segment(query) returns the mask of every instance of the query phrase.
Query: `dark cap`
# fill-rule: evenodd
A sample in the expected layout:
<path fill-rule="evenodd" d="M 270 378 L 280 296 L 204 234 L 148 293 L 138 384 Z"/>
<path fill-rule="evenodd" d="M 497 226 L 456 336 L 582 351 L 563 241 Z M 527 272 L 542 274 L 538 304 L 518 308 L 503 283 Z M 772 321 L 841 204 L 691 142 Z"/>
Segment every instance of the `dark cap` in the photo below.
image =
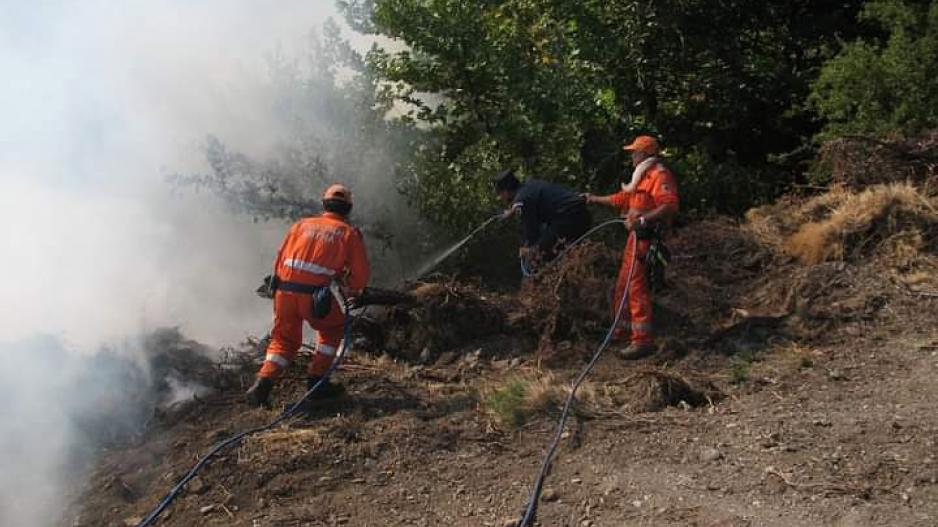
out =
<path fill-rule="evenodd" d="M 509 168 L 502 171 L 491 180 L 493 187 L 496 192 L 506 190 L 510 191 L 515 190 L 520 187 L 520 182 L 515 175 L 514 170 L 515 169 Z"/>

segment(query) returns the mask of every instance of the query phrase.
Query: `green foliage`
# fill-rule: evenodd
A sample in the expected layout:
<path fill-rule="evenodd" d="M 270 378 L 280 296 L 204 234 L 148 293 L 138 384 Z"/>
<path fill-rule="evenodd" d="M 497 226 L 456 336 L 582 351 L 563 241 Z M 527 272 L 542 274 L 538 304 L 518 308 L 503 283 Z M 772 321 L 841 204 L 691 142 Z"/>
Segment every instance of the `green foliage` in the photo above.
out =
<path fill-rule="evenodd" d="M 742 353 L 733 357 L 730 367 L 730 381 L 734 384 L 743 384 L 748 380 L 753 363 L 756 357 L 753 353 Z"/>
<path fill-rule="evenodd" d="M 488 409 L 493 412 L 502 424 L 517 428 L 524 424 L 528 417 L 528 412 L 525 406 L 525 398 L 527 391 L 527 384 L 522 379 L 513 379 L 489 395 L 485 403 Z"/>
<path fill-rule="evenodd" d="M 696 202 L 684 202 L 723 212 L 737 212 L 776 193 L 790 182 L 798 159 L 783 158 L 817 131 L 817 124 L 802 104 L 818 68 L 835 51 L 838 38 L 856 36 L 839 32 L 839 26 L 859 10 L 860 1 L 804 0 L 783 3 L 736 0 L 725 2 L 666 0 L 651 3 L 620 0 L 491 0 L 476 2 L 457 0 L 351 0 L 342 3 L 353 26 L 394 38 L 407 46 L 399 52 L 376 48 L 366 57 L 372 73 L 381 80 L 381 97 L 404 109 L 400 121 L 417 126 L 423 135 L 415 158 L 400 165 L 412 199 L 436 221 L 464 228 L 492 203 L 485 194 L 485 181 L 495 170 L 509 164 L 520 167 L 521 173 L 599 192 L 613 190 L 628 161 L 620 149 L 623 141 L 640 132 L 658 133 L 672 149 L 676 166 L 691 168 L 691 174 L 678 173 Z"/>
<path fill-rule="evenodd" d="M 938 1 L 872 0 L 865 7 L 860 18 L 885 32 L 885 38 L 858 40 L 845 46 L 841 53 L 824 66 L 817 81 L 813 84 L 810 102 L 828 122 L 823 138 L 844 134 L 884 135 L 902 131 L 907 134 L 938 126 L 938 18 Z"/>

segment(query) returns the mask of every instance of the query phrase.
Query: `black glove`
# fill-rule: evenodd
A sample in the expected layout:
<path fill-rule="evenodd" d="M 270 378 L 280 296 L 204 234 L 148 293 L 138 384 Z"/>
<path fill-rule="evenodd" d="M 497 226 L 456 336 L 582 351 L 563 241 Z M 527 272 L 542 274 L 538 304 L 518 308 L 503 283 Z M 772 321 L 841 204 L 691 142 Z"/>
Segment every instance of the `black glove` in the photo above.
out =
<path fill-rule="evenodd" d="M 256 289 L 256 293 L 259 297 L 272 299 L 280 283 L 280 278 L 273 275 L 267 275 L 263 280 L 262 285 Z"/>

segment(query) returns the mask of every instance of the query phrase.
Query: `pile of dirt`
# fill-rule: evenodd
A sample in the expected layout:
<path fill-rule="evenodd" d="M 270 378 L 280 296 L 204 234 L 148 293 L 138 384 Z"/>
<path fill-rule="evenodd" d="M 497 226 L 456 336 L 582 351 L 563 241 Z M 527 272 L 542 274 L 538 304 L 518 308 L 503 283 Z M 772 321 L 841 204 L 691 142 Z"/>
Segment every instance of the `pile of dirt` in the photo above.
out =
<path fill-rule="evenodd" d="M 581 355 L 591 349 L 594 336 L 603 332 L 611 322 L 610 306 L 613 287 L 619 264 L 619 253 L 605 245 L 587 242 L 571 249 L 562 259 L 551 263 L 535 276 L 525 281 L 519 295 L 519 308 L 513 317 L 513 324 L 528 335 L 538 339 L 537 352 L 543 356 L 551 356 L 559 350 L 567 357 Z"/>
<path fill-rule="evenodd" d="M 504 300 L 494 294 L 486 294 L 476 285 L 447 282 L 417 284 L 407 293 L 414 301 L 406 305 L 393 306 L 372 320 L 371 325 L 378 324 L 384 332 L 372 347 L 374 351 L 412 362 L 430 362 L 438 358 L 443 352 L 466 346 L 502 333 L 506 330 L 507 318 Z"/>

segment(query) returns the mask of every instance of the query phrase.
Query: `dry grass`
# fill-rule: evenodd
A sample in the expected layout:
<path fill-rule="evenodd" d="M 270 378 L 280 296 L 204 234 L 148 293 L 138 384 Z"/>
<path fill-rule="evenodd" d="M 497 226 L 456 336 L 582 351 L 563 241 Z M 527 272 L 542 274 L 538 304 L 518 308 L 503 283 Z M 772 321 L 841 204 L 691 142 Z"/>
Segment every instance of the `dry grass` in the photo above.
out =
<path fill-rule="evenodd" d="M 319 449 L 323 443 L 323 439 L 319 431 L 307 428 L 282 428 L 252 437 L 245 442 L 246 450 L 262 458 L 288 459 Z"/>
<path fill-rule="evenodd" d="M 850 260 L 874 254 L 884 254 L 901 264 L 911 262 L 920 254 L 931 250 L 938 227 L 938 202 L 909 183 L 878 184 L 858 192 L 842 188 L 836 188 L 800 203 L 790 200 L 752 210 L 747 215 L 747 227 L 763 242 L 774 246 L 808 265 L 835 260 Z"/>
<path fill-rule="evenodd" d="M 616 382 L 597 383 L 587 380 L 578 389 L 573 410 L 576 415 L 586 418 L 625 416 L 638 413 L 659 411 L 672 406 L 701 406 L 720 396 L 708 382 L 693 382 L 676 373 L 656 368 L 646 368 Z M 561 409 L 571 391 L 570 383 L 559 379 L 555 374 L 548 372 L 513 377 L 484 389 L 487 410 L 503 425 L 517 428 L 536 415 L 553 415 Z"/>

